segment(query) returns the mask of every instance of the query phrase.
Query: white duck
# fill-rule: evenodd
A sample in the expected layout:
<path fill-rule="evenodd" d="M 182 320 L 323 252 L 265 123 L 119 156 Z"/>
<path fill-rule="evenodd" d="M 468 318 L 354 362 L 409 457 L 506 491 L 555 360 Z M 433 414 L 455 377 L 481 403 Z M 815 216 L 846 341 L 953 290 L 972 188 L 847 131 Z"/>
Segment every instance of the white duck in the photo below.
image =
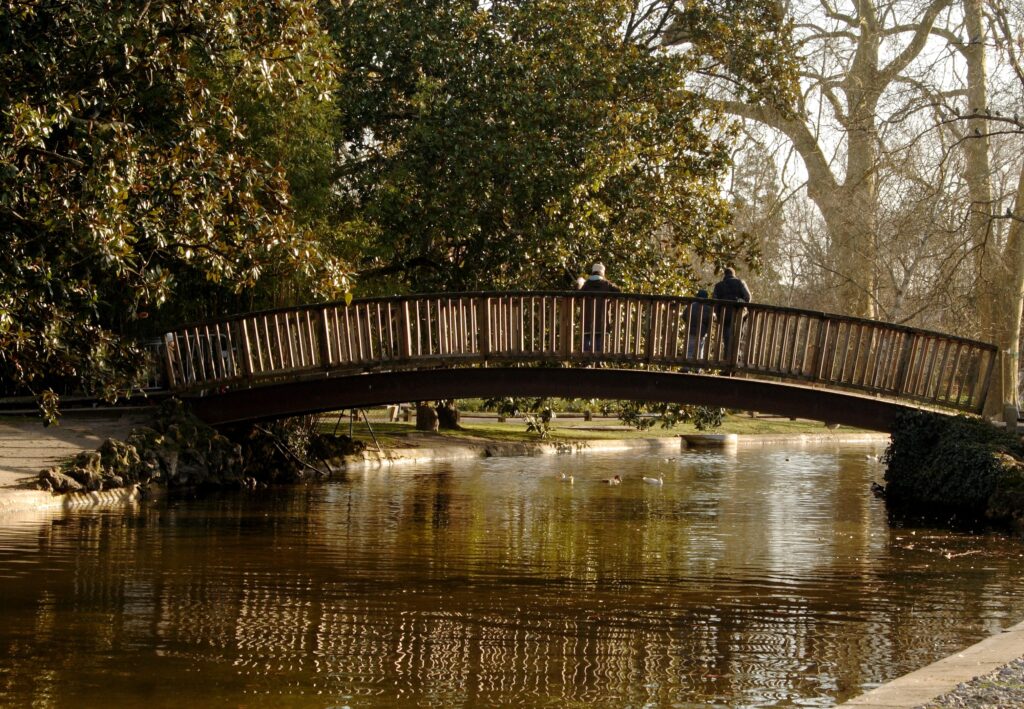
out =
<path fill-rule="evenodd" d="M 574 476 L 570 474 L 562 473 L 560 475 L 560 481 L 570 484 L 574 484 Z"/>
<path fill-rule="evenodd" d="M 647 484 L 654 485 L 659 485 L 659 486 L 664 484 L 663 476 L 653 477 L 643 476 L 643 482 Z"/>

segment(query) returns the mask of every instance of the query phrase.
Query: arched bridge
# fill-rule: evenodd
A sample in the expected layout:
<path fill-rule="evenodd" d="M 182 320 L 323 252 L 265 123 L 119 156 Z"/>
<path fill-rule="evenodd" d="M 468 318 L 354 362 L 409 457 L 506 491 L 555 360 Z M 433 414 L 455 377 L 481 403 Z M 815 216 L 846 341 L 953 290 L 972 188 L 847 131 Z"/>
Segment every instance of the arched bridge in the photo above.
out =
<path fill-rule="evenodd" d="M 990 344 L 882 322 L 767 305 L 632 294 L 584 294 L 580 292 L 485 292 L 369 299 L 256 312 L 183 327 L 164 335 L 164 359 L 168 388 L 190 399 L 198 414 L 213 424 L 227 424 L 337 409 L 408 401 L 485 396 L 551 396 L 624 399 L 700 404 L 766 412 L 887 430 L 898 413 L 911 408 L 928 408 L 951 413 L 981 413 L 997 352 Z"/>

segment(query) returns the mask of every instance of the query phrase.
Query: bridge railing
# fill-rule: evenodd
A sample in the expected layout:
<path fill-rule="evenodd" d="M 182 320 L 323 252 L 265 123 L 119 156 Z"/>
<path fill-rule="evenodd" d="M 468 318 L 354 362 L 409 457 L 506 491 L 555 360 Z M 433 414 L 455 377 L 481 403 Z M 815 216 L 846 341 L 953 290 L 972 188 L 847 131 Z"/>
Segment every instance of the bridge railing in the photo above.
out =
<path fill-rule="evenodd" d="M 248 314 L 180 328 L 164 336 L 167 379 L 173 390 L 249 385 L 326 372 L 434 366 L 478 365 L 490 362 L 576 362 L 720 371 L 848 389 L 969 412 L 981 411 L 997 350 L 990 344 L 889 323 L 767 305 L 632 294 L 531 293 L 424 295 L 313 305 Z"/>

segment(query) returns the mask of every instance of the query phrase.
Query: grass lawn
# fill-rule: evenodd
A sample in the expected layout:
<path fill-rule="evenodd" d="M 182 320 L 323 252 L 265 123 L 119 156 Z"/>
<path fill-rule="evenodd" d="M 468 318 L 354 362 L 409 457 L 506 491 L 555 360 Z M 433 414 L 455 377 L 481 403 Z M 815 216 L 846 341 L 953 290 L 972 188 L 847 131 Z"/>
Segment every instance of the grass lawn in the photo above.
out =
<path fill-rule="evenodd" d="M 684 424 L 668 429 L 658 426 L 642 431 L 626 427 L 616 418 L 596 418 L 588 423 L 581 418 L 556 418 L 547 440 L 561 441 L 674 437 L 682 434 L 699 433 L 691 424 Z M 722 426 L 708 433 L 765 434 L 785 434 L 824 433 L 828 430 L 819 422 L 778 418 L 754 417 L 744 414 L 726 416 Z M 450 439 L 476 438 L 490 440 L 522 442 L 542 440 L 534 433 L 528 433 L 522 419 L 513 419 L 500 423 L 494 418 L 476 418 L 471 414 L 464 414 L 463 431 L 441 431 L 437 435 Z M 371 420 L 373 431 L 381 445 L 387 447 L 402 447 L 404 438 L 416 432 L 413 423 L 390 423 Z M 359 421 L 353 427 L 354 437 L 373 447 L 373 441 L 365 422 Z M 339 433 L 348 433 L 347 419 L 339 429 Z M 328 432 L 334 430 L 334 424 L 324 424 L 322 429 Z M 847 427 L 845 431 L 859 431 Z"/>

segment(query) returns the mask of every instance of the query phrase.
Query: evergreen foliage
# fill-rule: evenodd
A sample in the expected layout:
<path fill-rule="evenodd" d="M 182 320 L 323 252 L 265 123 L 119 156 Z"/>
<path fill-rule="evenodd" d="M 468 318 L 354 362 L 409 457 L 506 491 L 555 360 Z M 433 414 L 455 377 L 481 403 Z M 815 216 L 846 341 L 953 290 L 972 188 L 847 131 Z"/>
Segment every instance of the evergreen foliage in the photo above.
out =
<path fill-rule="evenodd" d="M 1018 437 L 995 427 L 982 419 L 963 416 L 951 417 L 925 412 L 913 412 L 901 416 L 894 427 L 890 445 L 886 452 L 886 500 L 891 509 L 898 514 L 940 520 L 975 521 L 985 519 L 1002 522 L 1023 515 L 1024 506 L 1014 506 L 1012 501 L 1015 491 L 1022 489 L 1020 459 L 1024 457 L 1024 447 Z"/>

